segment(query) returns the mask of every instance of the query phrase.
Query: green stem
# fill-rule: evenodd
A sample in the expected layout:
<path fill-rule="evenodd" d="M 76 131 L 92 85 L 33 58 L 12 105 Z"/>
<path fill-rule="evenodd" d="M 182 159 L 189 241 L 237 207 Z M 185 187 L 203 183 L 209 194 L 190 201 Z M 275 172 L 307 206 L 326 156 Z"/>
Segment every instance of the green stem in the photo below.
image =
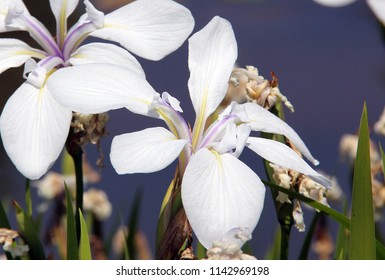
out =
<path fill-rule="evenodd" d="M 282 260 L 286 260 L 288 259 L 289 251 L 289 245 L 291 229 L 293 224 L 292 210 L 293 208 L 292 204 L 288 203 L 285 203 L 281 205 L 281 206 L 278 210 L 278 220 L 280 225 L 281 233 L 280 259 Z"/>
<path fill-rule="evenodd" d="M 84 190 L 83 175 L 83 169 L 82 165 L 83 161 L 83 151 L 81 146 L 79 142 L 80 135 L 75 133 L 71 127 L 67 140 L 66 144 L 66 148 L 68 153 L 72 158 L 74 163 L 76 183 L 76 198 L 75 202 L 76 204 L 75 223 L 78 242 L 80 244 L 81 229 L 80 218 L 80 211 L 83 211 L 83 194 Z"/>
<path fill-rule="evenodd" d="M 285 225 L 281 225 L 281 237 L 280 256 L 280 260 L 288 260 L 289 248 L 290 233 L 291 227 L 289 227 Z"/>
<path fill-rule="evenodd" d="M 25 196 L 26 208 L 26 212 L 31 218 L 33 213 L 32 207 L 31 190 L 30 184 L 30 180 L 28 179 L 26 179 L 26 187 Z"/>
<path fill-rule="evenodd" d="M 75 155 L 71 155 L 73 159 L 75 168 L 76 186 L 76 212 L 75 216 L 77 236 L 79 240 L 81 235 L 80 226 L 80 213 L 83 209 L 83 197 L 84 187 L 83 178 L 82 157 L 82 152 L 80 153 Z"/>

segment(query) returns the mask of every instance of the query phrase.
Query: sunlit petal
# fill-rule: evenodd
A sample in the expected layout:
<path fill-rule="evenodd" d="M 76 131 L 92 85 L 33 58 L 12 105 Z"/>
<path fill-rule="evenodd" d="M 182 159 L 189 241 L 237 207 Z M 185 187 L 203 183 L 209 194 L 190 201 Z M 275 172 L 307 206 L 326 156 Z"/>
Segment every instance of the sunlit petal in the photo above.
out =
<path fill-rule="evenodd" d="M 149 0 L 137 0 L 114 11 L 104 16 L 104 28 L 95 31 L 90 35 L 97 37 L 117 42 L 132 52 L 142 57 L 153 60 L 157 60 L 161 59 L 178 48 L 186 39 L 193 29 L 194 24 L 194 20 L 189 10 L 174 1 L 166 0 L 159 0 L 155 1 Z"/>
<path fill-rule="evenodd" d="M 301 153 L 305 157 L 310 160 L 313 164 L 318 165 L 319 162 L 313 157 L 308 149 L 302 140 L 294 130 L 287 124 L 279 118 L 265 109 L 258 105 L 254 103 L 245 103 L 247 104 L 237 105 L 234 108 L 234 113 L 243 121 L 249 124 L 253 131 L 261 131 L 271 133 L 279 134 L 283 135 L 289 139 Z"/>
<path fill-rule="evenodd" d="M 60 154 L 67 138 L 68 133 L 72 116 L 72 112 L 59 105 L 52 97 L 49 91 L 45 88 L 40 89 L 35 87 L 26 81 L 10 98 L 6 104 L 1 115 L 0 123 L 1 135 L 4 146 L 7 153 L 19 171 L 26 177 L 30 179 L 39 179 L 51 167 Z"/>
<path fill-rule="evenodd" d="M 279 142 L 272 140 L 261 138 L 249 137 L 246 146 L 262 157 L 271 162 L 282 167 L 292 169 L 297 171 L 308 176 L 325 187 L 330 188 L 331 186 L 331 181 L 320 174 L 313 169 L 293 150 L 287 146 Z"/>
<path fill-rule="evenodd" d="M 114 138 L 112 142 L 110 158 L 113 166 L 118 174 L 147 173 L 153 172 L 161 170 L 171 164 L 179 155 L 187 142 L 187 140 L 178 140 L 171 132 L 166 129 L 161 127 L 156 128 L 150 128 L 140 131 L 121 135 Z"/>
<path fill-rule="evenodd" d="M 265 188 L 257 175 L 248 167 L 234 156 L 227 154 L 220 154 L 212 152 L 207 149 L 201 149 L 191 158 L 184 175 L 182 183 L 182 201 L 189 221 L 200 242 L 207 248 L 211 248 L 213 240 L 221 240 L 232 228 L 249 228 L 251 233 L 258 222 L 263 208 L 265 192 Z"/>
<path fill-rule="evenodd" d="M 143 77 L 146 77 L 143 69 L 137 60 L 129 52 L 122 48 L 115 45 L 103 43 L 91 43 L 83 46 L 76 50 L 71 56 L 69 63 L 72 65 L 79 65 L 93 63 L 106 63 L 119 65 L 130 69 L 138 74 Z"/>
<path fill-rule="evenodd" d="M 237 45 L 231 24 L 226 20 L 219 17 L 214 17 L 209 24 L 200 31 L 194 34 L 189 40 L 189 60 L 190 78 L 188 84 L 191 98 L 197 117 L 194 127 L 194 136 L 193 145 L 196 143 L 202 134 L 205 122 L 208 116 L 215 111 L 225 95 L 228 87 L 228 80 L 237 57 Z"/>
<path fill-rule="evenodd" d="M 20 66 L 26 62 L 26 61 L 32 57 L 39 58 L 44 58 L 46 54 L 39 50 L 31 47 L 25 43 L 19 40 L 15 39 L 0 39 L 0 74 L 6 70 L 12 67 L 16 67 Z"/>
<path fill-rule="evenodd" d="M 155 94 L 154 90 L 142 76 L 125 67 L 109 64 L 97 64 L 95 63 L 63 68 L 51 75 L 47 82 L 47 86 L 52 92 L 57 101 L 73 111 L 91 114 L 99 113 L 124 107 L 135 113 L 146 115 L 148 112 L 148 107 L 151 103 Z"/>

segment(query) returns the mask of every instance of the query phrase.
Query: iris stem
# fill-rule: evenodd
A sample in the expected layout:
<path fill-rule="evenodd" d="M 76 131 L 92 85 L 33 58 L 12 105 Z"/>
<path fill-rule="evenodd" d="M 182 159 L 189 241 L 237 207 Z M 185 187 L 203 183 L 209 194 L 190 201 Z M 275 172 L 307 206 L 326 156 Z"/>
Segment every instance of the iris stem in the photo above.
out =
<path fill-rule="evenodd" d="M 67 140 L 66 144 L 66 148 L 69 154 L 72 158 L 74 163 L 76 183 L 76 197 L 75 202 L 76 200 L 75 224 L 78 244 L 80 244 L 81 229 L 80 222 L 80 213 L 83 209 L 83 194 L 84 190 L 83 173 L 83 165 L 82 167 L 83 159 L 83 152 L 82 148 L 77 139 L 80 136 L 73 132 L 75 131 L 71 128 Z"/>
<path fill-rule="evenodd" d="M 83 178 L 82 157 L 82 151 L 80 154 L 72 156 L 73 158 L 75 168 L 76 186 L 76 210 L 75 219 L 76 229 L 78 241 L 80 240 L 80 213 L 83 209 L 83 197 L 84 187 Z"/>

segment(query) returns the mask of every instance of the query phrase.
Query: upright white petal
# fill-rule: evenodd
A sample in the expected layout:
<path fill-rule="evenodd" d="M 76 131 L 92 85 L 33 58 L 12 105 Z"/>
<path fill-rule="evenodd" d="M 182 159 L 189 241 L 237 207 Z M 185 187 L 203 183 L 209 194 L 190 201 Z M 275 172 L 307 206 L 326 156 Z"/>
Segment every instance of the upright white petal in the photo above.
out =
<path fill-rule="evenodd" d="M 194 26 L 194 20 L 189 10 L 174 1 L 168 0 L 137 0 L 118 9 L 104 16 L 104 28 L 92 32 L 91 35 L 100 38 L 117 42 L 135 54 L 144 58 L 154 60 L 159 60 L 179 48 L 191 32 Z"/>
<path fill-rule="evenodd" d="M 233 30 L 230 23 L 226 20 L 219 17 L 214 17 L 209 24 L 200 31 L 194 34 L 189 40 L 189 62 L 190 77 L 188 84 L 190 95 L 197 117 L 194 127 L 194 135 L 195 133 L 194 145 L 202 133 L 206 119 L 210 115 L 214 112 L 225 96 L 228 86 L 228 80 L 237 57 L 237 45 Z"/>
<path fill-rule="evenodd" d="M 220 154 L 212 152 L 207 149 L 202 149 L 192 156 L 184 174 L 181 191 L 183 204 L 189 221 L 193 230 L 204 247 L 210 248 L 214 240 L 220 240 L 225 237 L 226 233 L 235 228 L 249 228 L 251 233 L 257 224 L 263 208 L 265 192 L 265 188 L 257 175 L 248 167 L 234 156 L 227 154 Z"/>
<path fill-rule="evenodd" d="M 367 0 L 367 3 L 370 8 L 380 22 L 384 25 L 385 25 L 385 1 L 381 0 Z"/>
<path fill-rule="evenodd" d="M 50 3 L 51 9 L 55 17 L 57 22 L 59 22 L 63 20 L 66 20 L 74 11 L 78 4 L 79 0 L 50 0 Z"/>
<path fill-rule="evenodd" d="M 127 67 L 139 75 L 145 78 L 145 74 L 143 69 L 135 57 L 131 55 L 128 51 L 122 48 L 112 44 L 100 43 L 91 43 L 83 46 L 77 49 L 71 56 L 69 63 L 74 66 L 79 65 L 93 63 L 106 63 L 119 65 L 123 67 Z"/>
<path fill-rule="evenodd" d="M 312 155 L 302 140 L 294 130 L 287 124 L 279 118 L 262 107 L 254 103 L 246 103 L 241 105 L 236 105 L 234 108 L 234 113 L 238 115 L 242 121 L 248 123 L 253 131 L 261 131 L 269 133 L 279 134 L 283 135 L 289 139 L 296 147 L 301 153 L 305 157 L 309 160 L 315 165 L 318 165 L 319 163 Z"/>
<path fill-rule="evenodd" d="M 55 17 L 56 21 L 56 29 L 57 27 L 56 33 L 57 39 L 60 45 L 63 43 L 65 35 L 66 35 L 67 31 L 67 19 L 74 11 L 77 6 L 79 1 L 77 0 L 50 0 L 50 3 L 51 9 Z"/>
<path fill-rule="evenodd" d="M 345 6 L 351 4 L 357 0 L 312 0 L 315 2 L 321 5 L 334 8 Z"/>
<path fill-rule="evenodd" d="M 63 105 L 74 111 L 83 113 L 94 114 L 125 107 L 134 113 L 146 115 L 148 112 L 148 107 L 151 103 L 155 94 L 154 90 L 142 76 L 125 67 L 109 64 L 99 64 L 95 63 L 63 68 L 51 75 L 47 82 L 47 86 L 51 91 L 58 102 Z"/>
<path fill-rule="evenodd" d="M 0 0 L 0 33 L 3 32 L 13 31 L 18 30 L 24 30 L 24 27 L 13 27 L 7 26 L 6 22 L 6 18 L 10 9 L 16 10 L 23 14 L 28 15 L 29 15 L 29 12 L 22 0 Z"/>
<path fill-rule="evenodd" d="M 31 47 L 22 41 L 15 39 L 0 39 L 0 74 L 6 70 L 12 67 L 16 67 L 20 66 L 26 62 L 26 61 L 32 57 L 39 58 L 44 58 L 46 54 L 42 51 Z"/>
<path fill-rule="evenodd" d="M 163 169 L 172 163 L 179 155 L 186 144 L 187 140 L 181 139 L 177 139 L 171 132 L 164 128 L 160 127 L 151 128 L 136 132 L 124 134 L 116 137 L 112 141 L 110 157 L 113 166 L 118 174 L 147 173 L 158 171 Z"/>
<path fill-rule="evenodd" d="M 60 154 L 66 141 L 72 116 L 72 112 L 59 105 L 52 97 L 49 91 L 45 88 L 40 89 L 35 87 L 26 81 L 10 98 L 7 102 L 1 115 L 0 124 L 1 135 L 5 150 L 19 171 L 26 177 L 30 179 L 39 179 L 51 167 Z"/>
<path fill-rule="evenodd" d="M 327 188 L 331 188 L 331 181 L 320 174 L 313 169 L 293 150 L 287 146 L 277 141 L 261 138 L 249 137 L 247 143 L 247 147 L 254 151 L 256 153 L 270 162 L 280 166 L 286 168 L 292 169 L 297 171 L 308 176 L 314 180 Z"/>

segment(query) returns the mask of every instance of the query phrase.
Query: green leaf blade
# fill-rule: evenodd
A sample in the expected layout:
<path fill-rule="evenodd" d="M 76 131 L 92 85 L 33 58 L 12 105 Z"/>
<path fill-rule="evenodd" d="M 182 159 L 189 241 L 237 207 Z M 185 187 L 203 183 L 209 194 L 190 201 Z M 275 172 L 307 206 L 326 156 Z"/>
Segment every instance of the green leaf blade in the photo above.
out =
<path fill-rule="evenodd" d="M 81 233 L 80 237 L 79 252 L 79 259 L 82 260 L 92 260 L 90 245 L 89 237 L 86 222 L 80 209 L 79 209 L 80 229 Z"/>
<path fill-rule="evenodd" d="M 16 217 L 19 228 L 20 235 L 29 247 L 29 255 L 32 260 L 41 260 L 46 259 L 43 245 L 39 238 L 35 225 L 32 219 L 21 207 L 16 201 L 13 201 L 13 205 L 16 211 Z"/>
<path fill-rule="evenodd" d="M 79 253 L 78 247 L 76 230 L 75 221 L 75 217 L 74 212 L 72 206 L 72 202 L 70 194 L 67 188 L 66 183 L 65 185 L 65 190 L 67 206 L 67 256 L 67 260 L 78 260 L 79 258 Z"/>
<path fill-rule="evenodd" d="M 376 249 L 375 228 L 373 208 L 373 203 L 371 177 L 370 147 L 368 120 L 366 106 L 365 104 L 363 111 L 360 124 L 357 152 L 354 168 L 351 214 L 351 225 L 350 229 L 348 257 L 349 259 L 358 260 L 371 260 L 376 259 Z"/>

